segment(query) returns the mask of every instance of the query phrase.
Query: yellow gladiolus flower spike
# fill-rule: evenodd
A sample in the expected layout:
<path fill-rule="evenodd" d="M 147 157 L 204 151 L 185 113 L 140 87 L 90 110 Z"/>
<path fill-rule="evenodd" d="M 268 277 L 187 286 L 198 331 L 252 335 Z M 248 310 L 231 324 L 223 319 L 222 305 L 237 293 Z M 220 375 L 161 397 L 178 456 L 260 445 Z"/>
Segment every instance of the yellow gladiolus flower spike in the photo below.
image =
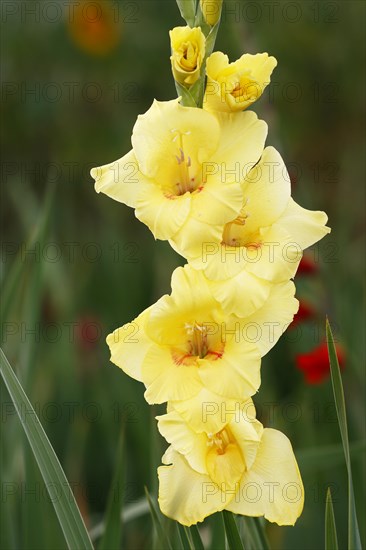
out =
<path fill-rule="evenodd" d="M 250 403 L 244 403 L 237 419 L 226 423 L 219 432 L 213 433 L 203 431 L 197 432 L 174 411 L 162 416 L 158 417 L 158 426 L 161 433 L 171 445 L 166 452 L 162 460 L 165 465 L 158 468 L 159 482 L 159 502 L 162 513 L 186 526 L 201 522 L 209 515 L 224 509 L 246 516 L 264 516 L 267 520 L 283 525 L 293 525 L 302 512 L 304 500 L 304 490 L 300 474 L 290 441 L 285 435 L 275 429 L 263 429 L 263 425 L 250 414 Z"/>
<path fill-rule="evenodd" d="M 206 41 L 205 36 L 202 32 L 200 27 L 191 28 L 188 26 L 184 27 L 176 27 L 170 31 L 171 51 L 172 51 L 171 62 L 173 75 L 176 81 L 186 86 L 190 86 L 194 84 L 200 76 L 201 67 L 205 56 L 205 45 Z"/>
<path fill-rule="evenodd" d="M 228 56 L 220 52 L 214 52 L 207 60 L 206 70 L 207 78 L 207 84 L 203 107 L 210 111 L 218 111 L 233 112 L 242 111 L 248 107 L 260 97 L 266 87 L 270 82 L 270 77 L 277 64 L 276 59 L 266 53 L 256 54 L 257 55 L 245 54 L 239 59 L 233 63 L 229 63 Z"/>
<path fill-rule="evenodd" d="M 302 251 L 318 241 L 331 231 L 326 225 L 327 217 L 324 212 L 307 210 L 298 205 L 291 197 L 290 179 L 284 163 L 278 152 L 272 147 L 266 147 L 259 163 L 247 173 L 242 182 L 243 202 L 239 215 L 224 226 L 219 225 L 211 228 L 211 239 L 205 240 L 198 237 L 201 233 L 198 224 L 195 220 L 196 239 L 189 241 L 178 232 L 170 241 L 171 245 L 197 269 L 203 269 L 206 277 L 215 282 L 211 291 L 227 312 L 240 316 L 262 305 L 269 295 L 271 283 L 284 281 L 294 277 L 302 255 Z M 243 177 L 239 172 L 237 178 Z M 250 288 L 250 292 L 244 291 Z"/>
<path fill-rule="evenodd" d="M 118 201 L 134 207 L 136 216 L 149 227 L 157 239 L 167 240 L 179 233 L 179 238 L 192 242 L 196 241 L 195 224 L 200 223 L 201 238 L 211 240 L 211 230 L 215 224 L 222 225 L 239 215 L 243 200 L 242 187 L 234 177 L 223 185 L 219 173 L 213 174 L 205 168 L 223 163 L 230 165 L 237 163 L 242 171 L 249 162 L 255 164 L 262 154 L 268 126 L 253 113 L 249 112 L 236 115 L 224 114 L 220 119 L 204 110 L 181 106 L 177 100 L 165 102 L 155 102 L 145 115 L 139 116 L 134 128 L 132 138 L 133 150 L 118 161 L 92 170 L 91 175 L 96 180 L 95 187 L 97 192 L 102 192 Z"/>
<path fill-rule="evenodd" d="M 234 316 L 227 317 L 212 295 L 209 282 L 202 273 L 187 265 L 175 270 L 172 277 L 172 293 L 163 297 L 133 321 L 108 336 L 107 340 L 111 353 L 111 361 L 132 377 L 143 382 L 146 388 L 145 397 L 148 403 L 183 402 L 182 408 L 190 407 L 190 400 L 199 398 L 204 390 L 225 398 L 240 399 L 251 396 L 258 390 L 260 383 L 260 358 L 273 346 L 292 319 L 299 305 L 294 296 L 294 286 L 292 282 L 274 286 L 274 290 L 262 308 L 246 319 L 240 319 Z"/>

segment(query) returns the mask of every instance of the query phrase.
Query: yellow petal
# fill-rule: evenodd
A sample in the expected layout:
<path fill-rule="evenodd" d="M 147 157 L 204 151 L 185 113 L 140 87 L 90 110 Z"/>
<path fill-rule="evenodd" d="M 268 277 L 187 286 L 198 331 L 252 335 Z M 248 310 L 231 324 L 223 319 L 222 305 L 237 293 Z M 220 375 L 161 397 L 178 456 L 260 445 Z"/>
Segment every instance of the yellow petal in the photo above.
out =
<path fill-rule="evenodd" d="M 327 223 L 328 218 L 324 211 L 313 211 L 303 208 L 292 199 L 290 199 L 287 207 L 283 214 L 277 222 L 279 226 L 291 234 L 293 241 L 303 250 L 320 240 L 327 234 L 332 230 L 324 225 Z"/>
<path fill-rule="evenodd" d="M 220 309 L 219 305 L 213 296 L 209 286 L 209 283 L 202 273 L 193 269 L 189 264 L 183 268 L 179 267 L 173 272 L 172 279 L 172 292 L 171 296 L 166 296 L 160 299 L 154 306 L 151 312 L 148 325 L 146 329 L 151 339 L 159 343 L 177 346 L 186 341 L 187 333 L 187 324 L 195 322 L 206 324 L 211 322 L 215 322 L 216 315 L 220 313 Z"/>
<path fill-rule="evenodd" d="M 100 167 L 91 169 L 91 175 L 95 180 L 95 190 L 99 193 L 101 192 L 117 201 L 125 204 L 131 207 L 135 207 L 137 198 L 141 185 L 148 182 L 147 178 L 140 173 L 138 163 L 133 151 L 132 150 L 120 159 L 116 161 Z"/>
<path fill-rule="evenodd" d="M 206 248 L 208 243 L 219 243 L 222 237 L 222 233 L 223 229 L 222 225 L 213 225 L 205 223 L 189 216 L 184 225 L 169 241 L 170 244 L 176 252 L 188 260 L 192 260 L 199 258 L 200 266 L 203 252 Z"/>
<path fill-rule="evenodd" d="M 290 180 L 286 167 L 279 153 L 272 147 L 266 147 L 260 161 L 249 173 L 243 184 L 243 192 L 245 204 L 243 208 L 242 214 L 245 219 L 245 229 L 249 234 L 258 231 L 258 229 L 272 225 L 281 215 L 285 210 L 287 206 L 291 195 Z"/>
<path fill-rule="evenodd" d="M 236 444 L 229 443 L 226 447 L 224 452 L 219 452 L 214 446 L 209 450 L 206 458 L 207 470 L 210 477 L 220 488 L 225 487 L 225 490 L 229 491 L 234 489 L 239 480 L 240 480 L 245 469 L 245 464 L 240 450 Z"/>
<path fill-rule="evenodd" d="M 215 175 L 208 177 L 207 181 L 203 187 L 201 192 L 195 193 L 192 197 L 192 211 L 191 215 L 196 219 L 211 225 L 219 224 L 223 226 L 225 224 L 238 216 L 242 206 L 243 200 L 243 193 L 240 183 L 231 182 L 223 183 L 220 177 Z M 195 235 L 196 239 L 200 239 L 200 235 Z M 189 235 L 193 241 L 193 235 Z"/>
<path fill-rule="evenodd" d="M 134 151 L 141 171 L 160 185 L 164 187 L 175 183 L 179 167 L 176 156 L 180 156 L 180 149 L 184 150 L 185 158 L 190 158 L 192 175 L 200 171 L 202 163 L 208 160 L 216 149 L 219 141 L 220 131 L 218 122 L 214 116 L 200 109 L 180 106 L 177 99 L 172 101 L 162 102 L 155 101 L 149 110 L 143 115 L 139 116 L 133 130 L 132 141 Z"/>
<path fill-rule="evenodd" d="M 296 272 L 297 268 L 302 256 L 302 251 L 301 247 L 282 225 L 281 226 L 279 221 L 269 227 L 261 229 L 254 241 L 254 246 L 250 246 L 244 247 L 246 263 L 245 267 L 247 271 L 259 277 L 272 282 L 280 282 L 292 278 Z"/>
<path fill-rule="evenodd" d="M 279 431 L 271 429 L 264 429 L 261 441 L 254 464 L 243 476 L 237 493 L 226 509 L 234 513 L 249 516 L 264 516 L 268 521 L 275 522 L 281 525 L 293 525 L 302 512 L 304 500 L 304 491 L 301 478 L 291 444 L 287 437 Z"/>
<path fill-rule="evenodd" d="M 138 196 L 136 202 L 136 217 L 148 226 L 156 239 L 166 240 L 172 237 L 184 224 L 190 212 L 191 206 L 191 196 L 189 192 L 181 196 L 175 196 L 164 194 L 163 190 L 158 186 L 153 184 L 143 186 Z"/>
<path fill-rule="evenodd" d="M 157 417 L 159 430 L 162 435 L 174 449 L 185 457 L 191 467 L 199 473 L 207 474 L 206 462 L 207 446 L 207 436 L 203 433 L 197 433 L 192 428 L 177 412 L 173 410 L 167 414 Z"/>
<path fill-rule="evenodd" d="M 256 81 L 262 85 L 262 91 L 266 85 L 268 85 L 270 80 L 270 76 L 274 69 L 277 65 L 277 61 L 274 57 L 270 56 L 266 53 L 262 53 L 260 54 L 243 54 L 239 60 L 235 63 L 239 67 L 244 67 L 249 69 L 255 77 Z"/>
<path fill-rule="evenodd" d="M 243 320 L 242 334 L 244 334 L 248 340 L 258 346 L 262 357 L 274 346 L 292 321 L 295 314 L 298 310 L 299 305 L 298 300 L 294 297 L 295 293 L 295 286 L 292 280 L 272 285 L 270 291 L 268 298 L 260 308 L 250 316 Z"/>
<path fill-rule="evenodd" d="M 239 183 L 243 181 L 249 170 L 252 167 L 257 163 L 263 151 L 265 141 L 268 129 L 267 125 L 263 120 L 259 120 L 256 114 L 250 111 L 243 113 L 216 113 L 215 115 L 220 125 L 221 133 L 219 146 L 209 160 L 219 171 L 222 183 L 226 183 L 232 181 Z M 206 165 L 206 171 L 210 171 L 210 165 Z"/>
<path fill-rule="evenodd" d="M 197 366 L 177 364 L 174 359 L 170 348 L 166 346 L 160 346 L 155 344 L 149 348 L 146 354 L 141 368 L 142 380 L 146 387 L 145 398 L 149 404 L 162 403 L 171 400 L 183 400 L 192 397 L 198 393 L 203 386 L 198 375 Z"/>
<path fill-rule="evenodd" d="M 263 425 L 253 416 L 253 412 L 255 412 L 254 405 L 251 400 L 246 402 L 246 406 L 242 407 L 242 414 L 239 423 L 236 418 L 233 418 L 229 425 L 229 428 L 239 447 L 244 458 L 246 470 L 250 469 L 255 461 L 260 444 L 263 432 Z"/>
<path fill-rule="evenodd" d="M 111 355 L 111 361 L 123 370 L 128 375 L 137 380 L 142 381 L 141 366 L 145 356 L 153 343 L 148 337 L 145 331 L 145 326 L 152 308 L 148 308 L 133 321 L 124 325 L 107 336 L 107 343 L 110 349 Z"/>
<path fill-rule="evenodd" d="M 229 279 L 221 281 L 212 281 L 211 286 L 213 295 L 220 303 L 227 315 L 233 314 L 239 317 L 247 317 L 251 315 L 263 305 L 269 296 L 272 284 L 265 280 L 259 278 L 243 269 L 242 271 L 235 276 Z"/>
<path fill-rule="evenodd" d="M 227 67 L 229 63 L 229 59 L 227 55 L 219 51 L 214 52 L 208 57 L 206 65 L 206 72 L 209 77 L 216 80 L 220 72 Z"/>
<path fill-rule="evenodd" d="M 173 465 L 167 466 L 162 466 L 158 468 L 159 483 L 159 503 L 162 513 L 184 525 L 188 526 L 203 521 L 205 517 L 225 508 L 233 496 L 233 494 L 223 493 L 216 484 L 213 483 L 209 476 L 201 474 L 193 470 L 183 456 L 172 450 L 165 454 L 165 462 L 171 461 Z"/>
<path fill-rule="evenodd" d="M 199 367 L 198 373 L 203 385 L 213 392 L 228 398 L 237 399 L 245 399 L 253 395 L 258 389 L 260 385 L 260 358 L 257 346 L 246 342 L 240 332 L 240 323 L 228 322 L 219 327 L 222 340 L 226 340 L 225 344 L 225 348 L 221 358 L 211 360 L 203 359 L 198 359 Z M 235 334 L 230 334 L 230 332 L 235 332 Z"/>
<path fill-rule="evenodd" d="M 217 304 L 213 297 L 210 289 L 209 282 L 205 277 L 203 273 L 194 269 L 188 264 L 183 267 L 179 267 L 175 269 L 172 275 L 171 286 L 175 304 L 178 308 L 191 309 L 209 309 L 217 307 Z"/>
<path fill-rule="evenodd" d="M 216 433 L 222 430 L 226 424 L 233 419 L 238 423 L 242 417 L 246 417 L 248 409 L 248 403 L 240 399 L 227 399 L 211 391 L 203 386 L 199 393 L 190 399 L 186 400 L 169 402 L 170 404 L 179 414 L 192 428 L 196 432 Z"/>
<path fill-rule="evenodd" d="M 203 270 L 207 278 L 213 281 L 225 281 L 239 274 L 245 269 L 248 253 L 245 247 L 236 247 L 222 244 L 222 232 L 220 240 L 205 241 L 202 245 L 202 255 L 191 260 L 191 263 L 194 268 Z M 216 239 L 216 232 L 214 236 Z"/>

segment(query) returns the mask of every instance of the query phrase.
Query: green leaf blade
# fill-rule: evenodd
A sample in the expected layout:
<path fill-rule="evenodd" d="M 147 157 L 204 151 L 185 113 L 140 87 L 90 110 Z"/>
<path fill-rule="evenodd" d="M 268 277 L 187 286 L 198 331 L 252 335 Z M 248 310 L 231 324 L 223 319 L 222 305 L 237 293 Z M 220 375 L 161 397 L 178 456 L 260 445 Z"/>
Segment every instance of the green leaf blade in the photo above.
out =
<path fill-rule="evenodd" d="M 36 460 L 55 510 L 68 547 L 72 550 L 79 549 L 93 550 L 93 547 L 71 489 L 57 457 L 39 420 L 34 410 L 3 351 L 0 348 L 0 372 L 16 410 Z"/>
<path fill-rule="evenodd" d="M 195 550 L 194 546 L 191 539 L 190 534 L 187 528 L 178 523 L 177 522 L 178 530 L 183 550 Z"/>
<path fill-rule="evenodd" d="M 330 323 L 327 318 L 326 323 L 326 333 L 332 385 L 338 421 L 346 463 L 348 476 L 348 550 L 362 550 L 358 524 L 354 495 L 350 456 L 345 400 L 343 387 L 339 364 Z"/>
<path fill-rule="evenodd" d="M 124 448 L 124 429 L 122 428 L 119 440 L 114 474 L 110 489 L 104 523 L 105 529 L 102 539 L 99 546 L 99 550 L 109 550 L 112 548 L 121 548 L 122 530 L 122 516 L 123 494 L 122 488 L 124 479 L 123 454 Z"/>
<path fill-rule="evenodd" d="M 330 488 L 328 487 L 326 498 L 325 517 L 325 550 L 338 550 L 338 544 L 336 528 L 334 512 L 331 494 Z"/>
<path fill-rule="evenodd" d="M 204 546 L 202 542 L 201 538 L 197 525 L 194 525 L 189 528 L 189 531 L 191 534 L 194 547 L 195 550 L 204 550 Z"/>
<path fill-rule="evenodd" d="M 171 545 L 161 523 L 156 509 L 153 501 L 146 487 L 145 486 L 145 491 L 146 497 L 148 502 L 153 523 L 155 529 L 160 542 L 163 548 L 168 548 L 166 549 L 171 550 Z"/>
<path fill-rule="evenodd" d="M 226 510 L 225 509 L 222 513 L 224 521 L 225 531 L 228 544 L 230 550 L 245 550 L 239 532 L 235 519 L 232 513 Z"/>

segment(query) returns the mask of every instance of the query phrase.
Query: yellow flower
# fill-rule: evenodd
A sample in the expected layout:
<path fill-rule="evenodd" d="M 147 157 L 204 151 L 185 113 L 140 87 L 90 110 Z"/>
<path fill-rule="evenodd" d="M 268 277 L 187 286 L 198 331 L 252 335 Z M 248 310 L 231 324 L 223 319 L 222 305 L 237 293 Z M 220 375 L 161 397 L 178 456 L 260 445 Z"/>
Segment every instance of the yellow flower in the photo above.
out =
<path fill-rule="evenodd" d="M 250 112 L 233 115 L 224 113 L 217 117 L 201 109 L 180 106 L 178 99 L 166 102 L 155 102 L 146 114 L 137 118 L 132 137 L 133 150 L 116 162 L 92 170 L 91 174 L 96 181 L 95 187 L 97 192 L 102 192 L 118 201 L 134 207 L 137 218 L 148 226 L 156 238 L 166 240 L 178 234 L 180 239 L 194 240 L 196 236 L 192 229 L 199 221 L 203 239 L 211 239 L 211 228 L 215 224 L 224 224 L 237 216 L 242 204 L 242 189 L 240 183 L 233 178 L 223 186 L 219 173 L 213 174 L 206 171 L 207 165 L 217 166 L 222 163 L 229 165 L 238 164 L 242 169 L 249 163 L 256 164 L 262 152 L 267 131 L 267 125 Z"/>
<path fill-rule="evenodd" d="M 201 10 L 205 20 L 208 25 L 213 26 L 217 23 L 220 17 L 222 6 L 222 0 L 201 0 L 200 2 Z"/>
<path fill-rule="evenodd" d="M 260 384 L 260 357 L 273 347 L 297 311 L 298 303 L 294 296 L 294 286 L 292 282 L 276 286 L 263 307 L 252 315 L 244 319 L 226 316 L 212 295 L 209 282 L 201 273 L 187 265 L 183 268 L 177 268 L 172 275 L 172 293 L 163 297 L 145 311 L 130 324 L 125 325 L 106 338 L 111 352 L 111 361 L 132 377 L 143 382 L 146 388 L 145 397 L 149 403 L 186 402 L 181 406 L 194 410 L 189 400 L 196 399 L 196 407 L 200 396 L 207 397 L 206 391 L 225 398 L 240 399 L 254 395 Z"/>
<path fill-rule="evenodd" d="M 249 54 L 244 54 L 240 59 L 230 64 L 228 57 L 221 52 L 214 52 L 207 60 L 206 70 L 207 78 L 207 86 L 203 105 L 205 110 L 214 111 L 218 111 L 235 112 L 244 110 L 259 98 L 270 81 L 270 77 L 277 64 L 276 59 L 266 53 L 253 55 Z"/>
<path fill-rule="evenodd" d="M 288 280 L 295 275 L 303 250 L 324 237 L 331 230 L 325 226 L 327 219 L 325 212 L 305 210 L 291 198 L 290 179 L 281 156 L 273 147 L 266 147 L 259 163 L 247 173 L 242 182 L 243 201 L 239 215 L 225 225 L 211 226 L 211 239 L 200 238 L 201 233 L 199 224 L 195 222 L 195 239 L 188 240 L 177 233 L 170 241 L 173 247 L 190 262 L 194 268 L 203 270 L 207 278 L 215 282 L 211 291 L 228 313 L 234 313 L 240 316 L 260 306 L 266 299 L 270 291 L 271 283 Z M 242 299 L 237 299 L 239 293 Z M 244 291 L 250 288 L 250 292 Z"/>
<path fill-rule="evenodd" d="M 205 56 L 205 47 L 206 39 L 200 27 L 191 28 L 187 26 L 185 27 L 176 27 L 170 31 L 171 51 L 172 51 L 171 60 L 172 70 L 175 80 L 181 84 L 188 86 L 192 85 L 197 81 L 200 76 L 201 67 Z"/>
<path fill-rule="evenodd" d="M 174 411 L 158 418 L 159 430 L 171 445 L 161 460 L 165 466 L 158 467 L 159 483 L 159 502 L 162 513 L 186 526 L 201 522 L 209 515 L 224 509 L 246 516 L 264 516 L 267 520 L 283 525 L 293 525 L 302 512 L 304 499 L 303 485 L 291 444 L 285 435 L 275 429 L 263 429 L 262 424 L 255 419 L 249 408 L 245 407 L 237 419 L 229 421 L 219 432 L 211 433 L 205 431 L 197 432 Z"/>

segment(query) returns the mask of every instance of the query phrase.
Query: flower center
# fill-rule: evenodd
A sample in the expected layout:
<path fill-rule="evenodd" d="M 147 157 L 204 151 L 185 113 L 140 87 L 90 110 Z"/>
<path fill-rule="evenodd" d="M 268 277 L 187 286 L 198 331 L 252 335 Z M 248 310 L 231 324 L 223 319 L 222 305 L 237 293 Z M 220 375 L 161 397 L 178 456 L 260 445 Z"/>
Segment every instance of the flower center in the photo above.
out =
<path fill-rule="evenodd" d="M 245 463 L 241 452 L 235 439 L 227 427 L 215 434 L 209 434 L 207 443 L 208 447 L 208 451 L 206 457 L 206 465 L 208 473 L 212 480 L 220 486 L 221 490 L 231 490 L 236 486 L 245 470 Z"/>
<path fill-rule="evenodd" d="M 197 359 L 205 359 L 211 361 L 215 361 L 221 359 L 224 353 L 225 347 L 225 343 L 220 340 L 219 331 L 212 331 L 212 324 L 206 325 L 195 321 L 192 323 L 185 323 L 184 328 L 186 339 L 184 344 L 176 348 L 171 348 L 172 357 L 176 365 L 194 366 L 198 366 Z"/>
<path fill-rule="evenodd" d="M 244 101 L 253 100 L 257 99 L 260 94 L 259 84 L 255 81 L 250 78 L 250 71 L 249 73 L 242 75 L 239 80 L 235 84 L 230 94 L 232 96 L 238 101 L 236 102 Z"/>
<path fill-rule="evenodd" d="M 197 190 L 199 182 L 193 173 L 192 160 L 185 150 L 184 143 L 184 136 L 190 135 L 190 132 L 182 133 L 175 129 L 171 131 L 175 134 L 173 141 L 177 143 L 177 153 L 175 157 L 178 166 L 177 177 L 177 181 L 174 182 L 173 189 L 173 196 L 181 196 L 188 192 L 192 193 Z"/>
<path fill-rule="evenodd" d="M 190 347 L 191 355 L 196 357 L 203 358 L 207 355 L 208 351 L 208 336 L 206 327 L 194 321 L 193 325 L 187 324 L 186 329 L 188 337 L 188 342 Z"/>
<path fill-rule="evenodd" d="M 226 449 L 229 444 L 234 442 L 230 436 L 229 431 L 225 428 L 219 432 L 215 434 L 208 434 L 208 440 L 207 445 L 210 447 L 215 449 L 217 454 L 224 454 Z"/>
<path fill-rule="evenodd" d="M 187 71 L 194 71 L 197 67 L 197 58 L 198 56 L 197 47 L 190 42 L 185 42 L 187 43 L 183 43 L 180 49 L 180 57 L 179 62 L 182 68 Z"/>
<path fill-rule="evenodd" d="M 247 228 L 245 227 L 247 218 L 249 217 L 249 213 L 242 211 L 240 215 L 233 221 L 228 223 L 224 226 L 221 244 L 232 247 L 244 247 L 248 249 L 255 249 L 260 248 L 261 244 L 260 235 L 257 233 L 248 232 Z"/>

